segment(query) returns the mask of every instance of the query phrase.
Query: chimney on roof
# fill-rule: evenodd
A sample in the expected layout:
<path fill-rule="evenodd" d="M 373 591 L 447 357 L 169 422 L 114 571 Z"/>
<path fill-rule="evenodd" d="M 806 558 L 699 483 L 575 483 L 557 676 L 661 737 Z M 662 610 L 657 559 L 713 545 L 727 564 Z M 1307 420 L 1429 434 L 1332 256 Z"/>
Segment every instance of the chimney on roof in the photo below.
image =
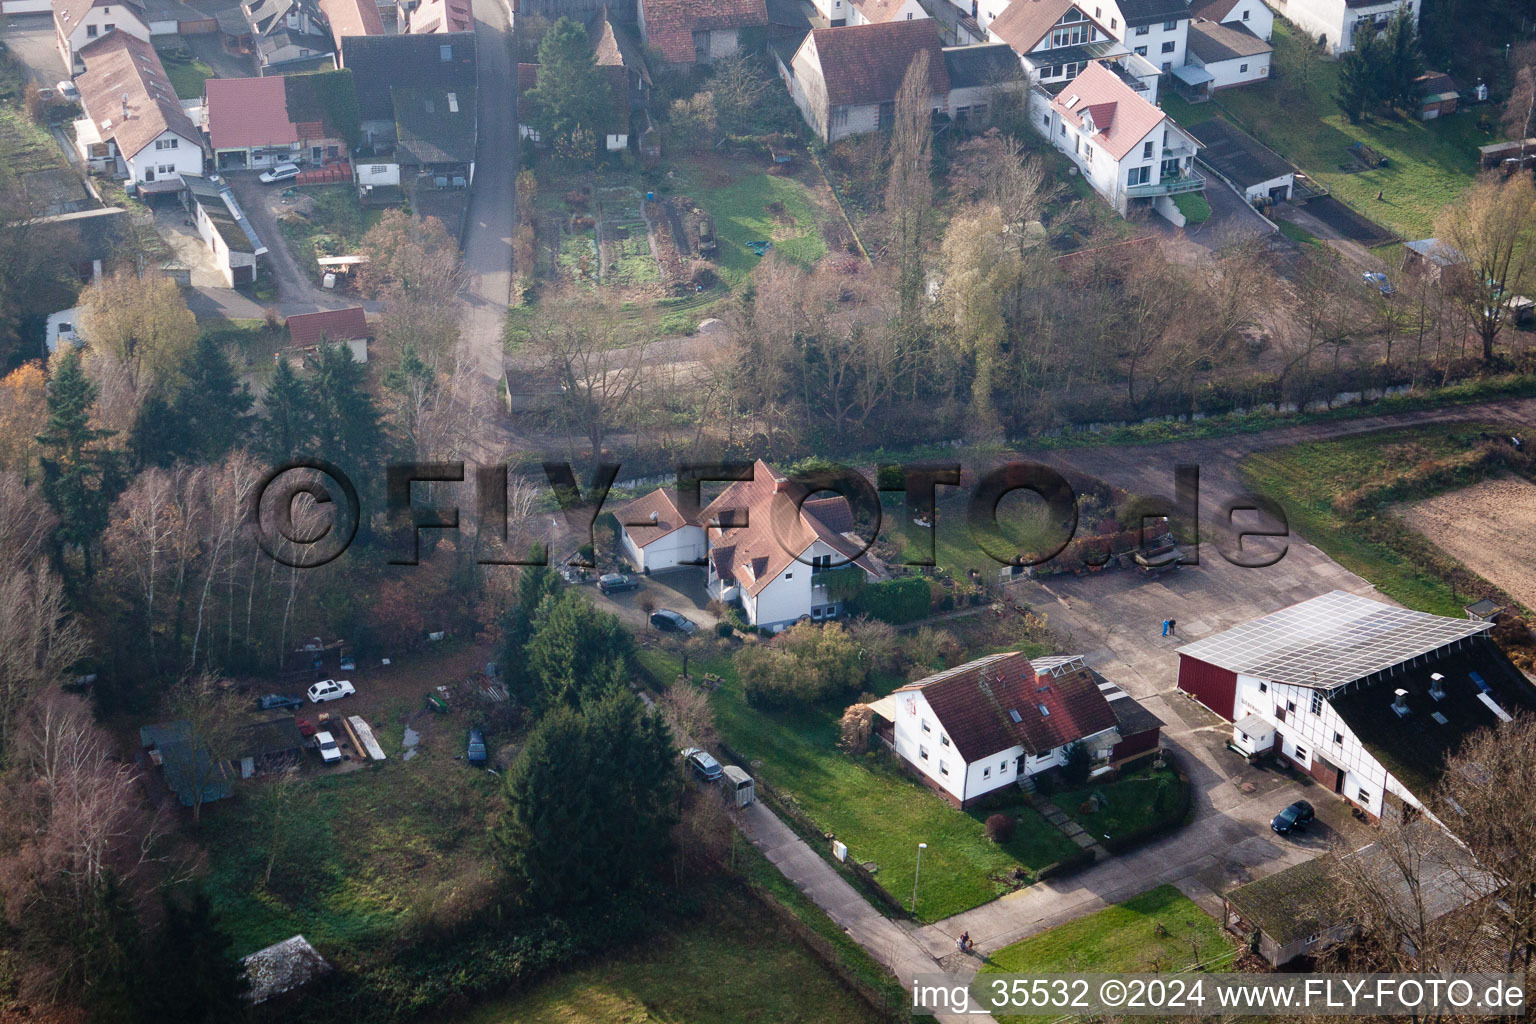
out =
<path fill-rule="evenodd" d="M 1436 702 L 1444 699 L 1446 695 L 1443 681 L 1445 677 L 1440 673 L 1436 672 L 1431 675 L 1431 682 L 1429 690 L 1429 694 Z"/>
<path fill-rule="evenodd" d="M 1395 690 L 1395 694 L 1396 698 L 1391 706 L 1393 711 L 1400 717 L 1407 717 L 1410 712 L 1406 699 L 1408 691 L 1400 688 Z"/>
<path fill-rule="evenodd" d="M 650 512 L 650 520 L 653 525 L 657 524 L 659 521 L 659 512 L 654 510 Z"/>
<path fill-rule="evenodd" d="M 789 481 L 785 478 L 779 478 L 775 480 L 774 489 L 774 494 L 787 493 L 789 489 Z"/>
<path fill-rule="evenodd" d="M 122 118 L 126 121 L 129 117 L 129 95 L 126 91 L 123 92 L 121 97 L 122 111 Z"/>

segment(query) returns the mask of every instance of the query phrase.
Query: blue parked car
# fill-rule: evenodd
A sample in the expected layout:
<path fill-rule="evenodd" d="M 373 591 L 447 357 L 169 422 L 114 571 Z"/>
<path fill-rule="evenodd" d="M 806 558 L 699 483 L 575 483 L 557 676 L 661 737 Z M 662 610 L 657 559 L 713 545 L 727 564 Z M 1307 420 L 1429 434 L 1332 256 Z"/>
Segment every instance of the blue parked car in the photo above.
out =
<path fill-rule="evenodd" d="M 294 710 L 304 707 L 304 700 L 300 697 L 291 695 L 270 694 L 261 696 L 258 700 L 258 709 L 264 711 L 273 710 Z"/>
<path fill-rule="evenodd" d="M 466 758 L 469 764 L 479 766 L 484 765 L 488 758 L 486 742 L 482 731 L 477 728 L 469 730 L 467 739 Z"/>

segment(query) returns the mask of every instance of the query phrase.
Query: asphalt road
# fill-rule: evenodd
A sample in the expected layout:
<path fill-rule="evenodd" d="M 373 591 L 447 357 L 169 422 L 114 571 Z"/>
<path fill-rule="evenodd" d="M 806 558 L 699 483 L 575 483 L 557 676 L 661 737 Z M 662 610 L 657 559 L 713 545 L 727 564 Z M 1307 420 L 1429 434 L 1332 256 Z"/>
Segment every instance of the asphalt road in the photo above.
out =
<path fill-rule="evenodd" d="M 473 0 L 477 41 L 479 134 L 474 183 L 471 192 L 463 250 L 469 281 L 463 294 L 465 306 L 460 343 L 460 357 L 473 368 L 485 396 L 495 398 L 502 371 L 503 329 L 511 292 L 515 178 L 517 171 L 517 146 L 514 57 L 510 10 L 505 0 Z M 469 448 L 480 462 L 491 462 L 504 451 L 508 438 L 502 415 L 479 417 L 484 436 L 473 438 Z"/>

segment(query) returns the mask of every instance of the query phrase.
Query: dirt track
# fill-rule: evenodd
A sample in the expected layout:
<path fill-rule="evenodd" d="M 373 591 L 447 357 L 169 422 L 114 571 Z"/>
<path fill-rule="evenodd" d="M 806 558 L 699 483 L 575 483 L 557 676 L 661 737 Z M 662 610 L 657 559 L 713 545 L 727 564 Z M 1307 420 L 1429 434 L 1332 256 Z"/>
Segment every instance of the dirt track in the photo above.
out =
<path fill-rule="evenodd" d="M 1532 564 L 1528 554 L 1536 547 L 1536 484 L 1516 479 L 1497 479 L 1397 508 L 1403 520 L 1469 569 L 1504 590 L 1527 608 L 1536 608 L 1536 565 Z"/>

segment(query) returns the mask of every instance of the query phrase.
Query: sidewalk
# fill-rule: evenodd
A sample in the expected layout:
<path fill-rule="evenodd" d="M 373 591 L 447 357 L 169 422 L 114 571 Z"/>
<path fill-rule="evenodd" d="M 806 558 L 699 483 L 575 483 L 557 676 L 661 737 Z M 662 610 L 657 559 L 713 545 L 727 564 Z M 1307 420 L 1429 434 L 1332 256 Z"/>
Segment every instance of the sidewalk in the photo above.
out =
<path fill-rule="evenodd" d="M 909 989 L 915 975 L 945 971 L 967 977 L 975 971 L 956 970 L 952 963 L 943 966 L 921 946 L 910 930 L 880 914 L 840 875 L 759 800 L 745 808 L 738 822 L 742 832 L 779 870 L 817 904 L 828 916 Z M 937 1014 L 932 1019 L 950 1024 L 968 1021 L 986 1024 L 994 1020 L 988 1014 Z M 947 947 L 938 951 L 940 957 L 956 952 L 954 940 L 949 938 Z"/>

